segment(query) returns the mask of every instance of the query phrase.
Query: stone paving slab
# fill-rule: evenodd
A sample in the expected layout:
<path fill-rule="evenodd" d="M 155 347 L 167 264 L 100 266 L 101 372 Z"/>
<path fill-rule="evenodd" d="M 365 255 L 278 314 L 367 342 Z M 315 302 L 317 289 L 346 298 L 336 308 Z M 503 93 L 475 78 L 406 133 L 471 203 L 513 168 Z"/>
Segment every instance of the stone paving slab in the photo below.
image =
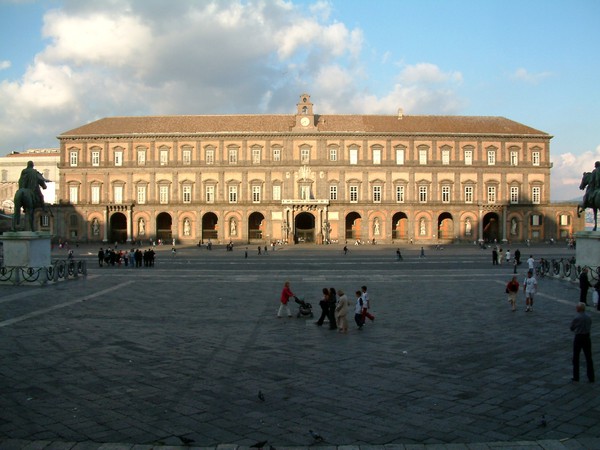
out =
<path fill-rule="evenodd" d="M 218 250 L 181 249 L 174 259 L 167 251 L 159 251 L 155 268 L 96 267 L 93 249 L 78 248 L 77 257 L 88 259 L 89 277 L 45 287 L 0 287 L 0 448 L 100 448 L 147 448 L 197 448 L 242 449 L 264 440 L 276 448 L 401 448 L 595 448 L 600 448 L 600 404 L 594 385 L 570 383 L 570 353 L 572 338 L 568 328 L 579 293 L 573 282 L 542 279 L 534 313 L 516 312 L 510 312 L 503 287 L 512 274 L 512 266 L 491 266 L 489 252 L 464 246 L 437 252 L 428 249 L 426 258 L 419 258 L 417 248 L 403 249 L 404 261 L 395 261 L 395 249 L 381 246 L 354 248 L 345 256 L 336 248 L 297 246 L 260 256 Z M 312 303 L 317 313 L 321 287 L 343 288 L 349 296 L 362 284 L 368 284 L 377 320 L 345 335 L 314 325 L 314 318 L 275 319 L 282 282 L 289 279 L 294 291 Z M 546 256 L 570 257 L 573 252 L 559 247 L 527 249 Z M 313 428 L 325 437 L 325 443 L 313 443 L 308 430 Z M 256 397 L 259 390 L 265 393 L 264 403 Z M 598 347 L 594 332 L 594 356 Z"/>

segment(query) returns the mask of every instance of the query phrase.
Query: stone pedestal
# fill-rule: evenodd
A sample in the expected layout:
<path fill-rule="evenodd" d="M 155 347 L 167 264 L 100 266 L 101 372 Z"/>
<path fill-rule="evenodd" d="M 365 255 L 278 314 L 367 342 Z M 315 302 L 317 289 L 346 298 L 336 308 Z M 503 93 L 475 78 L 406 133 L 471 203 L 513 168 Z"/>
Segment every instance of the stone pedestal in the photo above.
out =
<path fill-rule="evenodd" d="M 600 231 L 583 231 L 575 233 L 576 245 L 576 264 L 581 267 L 588 266 L 594 269 L 600 266 Z"/>
<path fill-rule="evenodd" d="M 36 268 L 47 267 L 51 265 L 51 235 L 44 233 L 23 231 L 17 232 L 6 232 L 0 236 L 0 239 L 3 243 L 4 267 L 19 267 Z"/>

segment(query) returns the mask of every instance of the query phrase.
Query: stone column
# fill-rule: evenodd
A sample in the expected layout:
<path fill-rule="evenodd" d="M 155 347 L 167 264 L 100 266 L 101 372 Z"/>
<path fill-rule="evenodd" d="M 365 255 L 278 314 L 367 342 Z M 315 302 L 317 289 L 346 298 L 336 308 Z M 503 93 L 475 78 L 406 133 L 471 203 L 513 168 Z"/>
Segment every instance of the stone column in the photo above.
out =
<path fill-rule="evenodd" d="M 103 234 L 103 242 L 108 242 L 108 226 L 109 228 L 108 219 L 108 210 L 106 207 L 103 212 L 104 231 Z"/>

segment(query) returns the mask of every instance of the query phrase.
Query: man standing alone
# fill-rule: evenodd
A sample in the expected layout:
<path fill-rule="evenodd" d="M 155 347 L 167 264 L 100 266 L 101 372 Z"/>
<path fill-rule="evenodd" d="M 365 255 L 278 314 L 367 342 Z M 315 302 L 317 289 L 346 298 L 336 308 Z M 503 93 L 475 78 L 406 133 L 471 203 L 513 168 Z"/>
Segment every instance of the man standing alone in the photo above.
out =
<path fill-rule="evenodd" d="M 576 308 L 578 314 L 572 321 L 570 328 L 575 334 L 573 348 L 573 376 L 572 381 L 577 382 L 579 381 L 579 356 L 582 349 L 586 360 L 587 376 L 590 383 L 595 382 L 595 378 L 592 358 L 592 354 L 590 334 L 592 321 L 589 315 L 585 313 L 585 304 L 580 302 Z"/>
<path fill-rule="evenodd" d="M 588 278 L 588 270 L 586 266 L 582 271 L 579 277 L 580 295 L 580 302 L 585 304 L 587 307 L 587 295 L 589 288 L 591 285 Z"/>

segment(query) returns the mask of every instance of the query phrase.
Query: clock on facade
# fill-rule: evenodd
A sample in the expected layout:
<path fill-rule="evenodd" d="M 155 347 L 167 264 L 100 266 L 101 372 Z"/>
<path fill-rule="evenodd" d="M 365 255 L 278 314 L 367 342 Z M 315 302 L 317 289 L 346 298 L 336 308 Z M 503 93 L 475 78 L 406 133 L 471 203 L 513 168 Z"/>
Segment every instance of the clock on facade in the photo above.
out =
<path fill-rule="evenodd" d="M 300 121 L 301 125 L 306 127 L 307 126 L 309 125 L 310 121 L 311 120 L 307 117 L 303 117 Z"/>

